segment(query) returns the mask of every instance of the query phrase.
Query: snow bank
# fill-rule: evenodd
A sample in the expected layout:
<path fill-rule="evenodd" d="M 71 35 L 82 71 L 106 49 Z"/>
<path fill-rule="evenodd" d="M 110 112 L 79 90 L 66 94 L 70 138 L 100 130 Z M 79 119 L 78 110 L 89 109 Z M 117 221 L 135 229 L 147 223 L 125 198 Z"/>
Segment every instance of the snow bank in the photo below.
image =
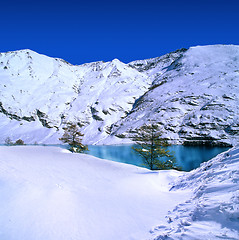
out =
<path fill-rule="evenodd" d="M 143 239 L 150 235 L 149 230 L 154 226 L 179 202 L 184 201 L 188 195 L 187 191 L 169 191 L 169 182 L 182 173 L 174 171 L 165 171 L 159 172 L 133 166 L 100 159 L 87 155 L 70 153 L 66 150 L 54 147 L 24 146 L 17 146 L 11 147 L 1 146 L 0 152 L 0 240 L 64 240 L 69 239 L 82 240 Z"/>
<path fill-rule="evenodd" d="M 172 187 L 171 191 L 187 189 L 192 191 L 193 195 L 185 203 L 177 205 L 166 217 L 167 223 L 163 222 L 152 231 L 153 239 L 157 240 L 162 239 L 181 239 L 185 240 L 200 239 L 239 239 L 239 163 L 239 145 L 230 150 L 217 156 L 208 162 L 202 164 L 201 167 L 181 177 Z"/>

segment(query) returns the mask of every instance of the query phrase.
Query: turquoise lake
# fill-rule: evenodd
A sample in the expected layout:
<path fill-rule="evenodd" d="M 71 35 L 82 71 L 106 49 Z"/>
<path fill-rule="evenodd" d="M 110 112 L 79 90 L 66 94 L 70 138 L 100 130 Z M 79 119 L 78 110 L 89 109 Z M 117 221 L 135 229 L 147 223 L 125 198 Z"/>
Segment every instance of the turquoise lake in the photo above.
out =
<path fill-rule="evenodd" d="M 230 148 L 220 147 L 196 146 L 173 145 L 168 148 L 170 151 L 174 151 L 174 155 L 176 159 L 178 166 L 181 167 L 183 171 L 189 171 L 196 168 L 200 166 L 201 163 L 209 160 L 214 157 L 218 154 L 229 149 Z M 130 164 L 138 166 L 143 166 L 143 161 L 141 157 L 132 149 L 132 145 L 105 145 L 101 146 L 95 145 L 90 145 L 88 154 L 95 156 L 99 158 L 110 160 L 118 162 Z"/>
<path fill-rule="evenodd" d="M 201 163 L 209 160 L 214 157 L 220 153 L 225 151 L 229 149 L 228 147 L 219 147 L 197 146 L 189 146 L 177 145 L 173 145 L 167 148 L 174 153 L 176 159 L 177 165 L 181 167 L 183 171 L 189 171 L 199 167 Z M 99 158 L 114 161 L 138 166 L 142 167 L 146 167 L 143 162 L 143 160 L 132 148 L 133 145 L 88 145 L 89 151 L 86 153 Z M 63 148 L 67 148 L 67 145 L 57 145 L 54 144 L 50 145 L 43 145 L 46 146 L 54 146 Z M 0 145 L 4 146 L 4 144 L 0 144 Z"/>

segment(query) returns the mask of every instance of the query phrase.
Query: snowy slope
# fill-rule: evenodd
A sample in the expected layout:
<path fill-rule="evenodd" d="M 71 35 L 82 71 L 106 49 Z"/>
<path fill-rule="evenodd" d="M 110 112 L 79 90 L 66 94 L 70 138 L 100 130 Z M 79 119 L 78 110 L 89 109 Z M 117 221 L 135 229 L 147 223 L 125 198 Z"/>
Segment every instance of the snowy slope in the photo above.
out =
<path fill-rule="evenodd" d="M 0 128 L 2 142 L 8 136 L 14 139 L 21 138 L 27 142 L 32 143 L 36 141 L 45 142 L 57 142 L 62 132 L 55 136 L 53 136 L 65 123 L 70 121 L 79 122 L 86 127 L 85 131 L 87 141 L 97 140 L 98 135 L 107 136 L 106 132 L 109 127 L 115 122 L 126 115 L 131 109 L 136 99 L 140 97 L 150 86 L 149 80 L 141 73 L 116 59 L 110 62 L 98 62 L 74 66 L 60 59 L 56 59 L 41 55 L 29 50 L 21 50 L 21 51 L 2 53 L 0 56 L 0 102 L 1 121 Z"/>
<path fill-rule="evenodd" d="M 83 125 L 81 131 L 85 134 L 84 142 L 88 144 L 109 144 L 129 141 L 127 137 L 131 135 L 137 127 L 149 121 L 154 121 L 161 125 L 166 137 L 177 143 L 192 143 L 203 142 L 236 144 L 239 136 L 238 110 L 239 102 L 238 97 L 239 67 L 239 46 L 214 45 L 216 46 L 195 47 L 188 49 L 182 49 L 157 58 L 136 61 L 125 64 L 116 59 L 109 62 L 96 62 L 75 66 L 60 59 L 52 58 L 38 54 L 30 50 L 0 53 L 0 140 L 2 144 L 8 136 L 13 140 L 21 138 L 27 143 L 59 143 L 58 139 L 63 133 L 62 128 L 68 122 L 76 122 Z"/>
<path fill-rule="evenodd" d="M 202 164 L 199 168 L 184 175 L 172 184 L 171 192 L 184 189 L 189 190 L 194 194 L 184 203 L 181 203 L 168 213 L 168 214 L 163 222 L 152 230 L 152 239 L 156 240 L 169 239 L 179 240 L 224 239 L 228 239 L 235 240 L 239 239 L 239 169 L 239 146 L 221 154 L 209 161 Z"/>
<path fill-rule="evenodd" d="M 128 116 L 115 124 L 112 130 L 115 134 L 128 136 L 139 126 L 150 121 L 159 124 L 164 132 L 164 136 L 169 139 L 186 144 L 208 143 L 236 144 L 239 136 L 239 46 L 234 46 L 214 45 L 216 46 L 192 47 L 165 69 L 167 70 L 153 81 L 153 87 L 137 101 L 134 108 Z"/>
<path fill-rule="evenodd" d="M 230 239 L 235 240 L 239 238 L 239 207 L 239 147 L 234 148 L 201 165 L 201 167 L 188 173 L 178 172 L 174 170 L 162 171 L 152 171 L 134 166 L 109 161 L 82 154 L 73 154 L 61 148 L 20 146 L 10 147 L 0 146 L 0 240 L 63 240 L 67 239 L 78 240 L 110 240 L 114 239 L 127 240 L 149 239 L 154 240 L 166 239 L 175 240 Z"/>
<path fill-rule="evenodd" d="M 149 229 L 158 223 L 159 216 L 165 216 L 169 210 L 179 202 L 184 201 L 188 195 L 188 191 L 168 192 L 169 187 L 168 183 L 181 174 L 174 171 L 153 172 L 144 168 L 112 162 L 81 154 L 73 154 L 64 149 L 49 147 L 36 147 L 22 146 L 11 147 L 1 146 L 0 151 L 0 240 L 64 240 L 68 239 L 77 240 L 110 240 L 114 239 L 127 240 L 133 240 L 144 239 L 150 236 Z"/>

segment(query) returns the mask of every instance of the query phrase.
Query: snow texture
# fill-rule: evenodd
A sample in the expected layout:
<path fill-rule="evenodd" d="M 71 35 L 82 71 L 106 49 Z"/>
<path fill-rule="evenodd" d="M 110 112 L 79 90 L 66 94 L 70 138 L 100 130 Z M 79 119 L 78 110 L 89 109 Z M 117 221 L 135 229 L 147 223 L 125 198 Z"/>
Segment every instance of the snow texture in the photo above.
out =
<path fill-rule="evenodd" d="M 192 196 L 183 203 L 178 204 L 166 217 L 165 222 L 159 225 L 152 230 L 153 237 L 149 239 L 160 240 L 164 239 L 183 240 L 220 239 L 229 239 L 234 240 L 239 239 L 239 169 L 239 146 L 238 146 L 221 154 L 209 161 L 204 163 L 197 169 L 185 174 L 172 184 L 172 187 L 170 191 L 189 190 L 192 192 Z"/>
<path fill-rule="evenodd" d="M 22 50 L 0 54 L 0 142 L 3 143 L 8 136 L 14 141 L 20 138 L 27 143 L 59 143 L 59 138 L 63 133 L 62 129 L 67 122 L 76 122 L 83 125 L 81 131 L 85 134 L 83 143 L 92 144 L 101 144 L 126 143 L 137 127 L 150 121 L 155 122 L 161 126 L 165 137 L 175 143 L 204 143 L 237 145 L 239 134 L 239 100 L 238 96 L 239 70 L 239 46 L 227 45 L 215 45 L 211 46 L 199 46 L 188 49 L 181 49 L 157 58 L 136 61 L 126 64 L 116 59 L 109 62 L 96 62 L 75 66 L 61 59 L 48 57 L 29 50 Z"/>
<path fill-rule="evenodd" d="M 182 174 L 175 171 L 152 171 L 134 166 L 100 159 L 85 154 L 73 154 L 66 150 L 55 147 L 23 146 L 16 146 L 12 147 L 0 146 L 0 240 L 64 240 L 68 239 L 77 240 L 110 240 L 114 239 L 129 240 L 138 240 L 150 236 L 149 229 L 156 224 L 161 217 L 166 215 L 168 211 L 180 201 L 186 200 L 187 195 L 185 191 L 169 192 L 169 183 L 178 176 Z"/>
<path fill-rule="evenodd" d="M 66 150 L 54 147 L 24 146 L 0 146 L 0 240 L 63 240 L 67 239 L 78 240 L 110 240 L 114 239 L 129 240 L 147 239 L 154 240 L 171 239 L 175 240 L 228 239 L 239 240 L 239 145 L 207 162 L 202 164 L 199 168 L 188 173 L 178 172 L 174 170 L 160 171 L 153 171 L 130 165 L 103 160 L 84 154 L 73 154 Z"/>

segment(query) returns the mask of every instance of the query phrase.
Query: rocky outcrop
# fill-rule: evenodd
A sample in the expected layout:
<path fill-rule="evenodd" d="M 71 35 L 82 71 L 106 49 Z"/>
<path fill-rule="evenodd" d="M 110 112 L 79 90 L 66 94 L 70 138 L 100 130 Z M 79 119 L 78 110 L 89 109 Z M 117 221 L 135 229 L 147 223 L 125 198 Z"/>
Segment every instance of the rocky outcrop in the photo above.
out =
<path fill-rule="evenodd" d="M 237 142 L 239 135 L 238 127 L 239 121 L 238 115 L 239 113 L 239 99 L 238 95 L 239 89 L 239 73 L 238 75 L 239 64 L 238 60 L 239 54 L 239 47 L 233 46 L 220 46 L 195 47 L 190 49 L 168 66 L 166 71 L 157 79 L 153 83 L 149 91 L 139 98 L 130 114 L 124 119 L 116 123 L 112 128 L 113 133 L 119 135 L 123 133 L 129 136 L 132 130 L 147 122 L 154 122 L 161 125 L 164 136 L 173 142 L 184 144 L 193 144 L 230 145 Z"/>

